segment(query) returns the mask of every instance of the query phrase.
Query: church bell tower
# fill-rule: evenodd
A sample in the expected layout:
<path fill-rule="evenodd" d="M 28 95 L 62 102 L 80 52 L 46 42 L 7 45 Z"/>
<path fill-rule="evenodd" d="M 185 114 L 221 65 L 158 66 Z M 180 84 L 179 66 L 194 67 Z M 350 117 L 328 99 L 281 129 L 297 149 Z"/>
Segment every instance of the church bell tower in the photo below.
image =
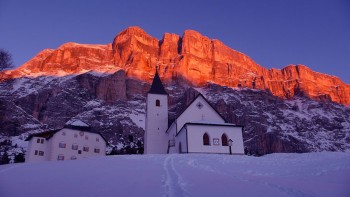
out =
<path fill-rule="evenodd" d="M 165 133 L 168 128 L 168 95 L 164 88 L 164 87 L 158 74 L 158 69 L 157 69 L 150 89 L 147 94 L 146 107 L 146 120 L 144 140 L 144 154 L 166 154 L 167 152 L 168 138 L 166 133 Z"/>

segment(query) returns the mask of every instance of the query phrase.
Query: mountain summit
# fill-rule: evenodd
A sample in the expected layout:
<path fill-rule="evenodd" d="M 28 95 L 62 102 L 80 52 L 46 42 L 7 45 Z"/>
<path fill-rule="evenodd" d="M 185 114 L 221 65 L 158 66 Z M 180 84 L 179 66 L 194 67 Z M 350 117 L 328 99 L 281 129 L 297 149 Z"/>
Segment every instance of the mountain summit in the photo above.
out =
<path fill-rule="evenodd" d="M 196 87 L 202 86 L 208 83 L 213 83 L 224 86 L 268 90 L 274 95 L 283 98 L 291 98 L 296 95 L 308 97 L 317 100 L 328 100 L 346 105 L 350 105 L 350 85 L 344 83 L 337 77 L 315 72 L 303 65 L 290 65 L 282 69 L 267 69 L 259 65 L 246 55 L 230 48 L 218 40 L 213 40 L 193 30 L 186 30 L 182 36 L 166 33 L 161 40 L 153 37 L 138 27 L 130 27 L 120 32 L 114 39 L 112 44 L 100 45 L 69 43 L 64 44 L 55 50 L 45 49 L 32 59 L 17 69 L 0 73 L 0 80 L 5 80 L 10 78 L 46 76 L 48 75 L 61 76 L 84 73 L 89 71 L 113 73 L 121 69 L 126 72 L 127 77 L 148 82 L 151 82 L 156 65 L 159 67 L 159 76 L 166 82 L 175 81 L 184 81 Z"/>

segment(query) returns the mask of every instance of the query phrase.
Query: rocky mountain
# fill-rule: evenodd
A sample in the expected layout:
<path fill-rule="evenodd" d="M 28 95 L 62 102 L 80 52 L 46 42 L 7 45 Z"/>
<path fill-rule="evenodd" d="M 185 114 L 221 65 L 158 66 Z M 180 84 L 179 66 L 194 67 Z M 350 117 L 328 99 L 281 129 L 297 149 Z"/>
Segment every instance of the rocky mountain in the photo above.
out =
<path fill-rule="evenodd" d="M 350 150 L 350 85 L 343 83 L 339 78 L 315 72 L 303 65 L 291 65 L 280 70 L 263 68 L 247 56 L 226 46 L 218 40 L 212 40 L 193 30 L 186 30 L 182 36 L 166 33 L 160 41 L 137 27 L 130 27 L 117 35 L 112 44 L 102 45 L 94 45 L 71 43 L 64 44 L 57 49 L 46 49 L 17 69 L 0 73 L 0 139 L 23 139 L 29 132 L 37 132 L 50 128 L 60 128 L 70 119 L 77 118 L 89 123 L 96 130 L 101 132 L 115 146 L 119 148 L 127 146 L 136 146 L 136 142 L 143 140 L 145 112 L 145 97 L 157 65 L 161 77 L 169 94 L 170 117 L 175 117 L 200 91 L 232 123 L 245 125 L 244 134 L 245 145 L 249 151 L 259 154 L 275 152 L 303 152 L 329 150 L 334 151 Z"/>

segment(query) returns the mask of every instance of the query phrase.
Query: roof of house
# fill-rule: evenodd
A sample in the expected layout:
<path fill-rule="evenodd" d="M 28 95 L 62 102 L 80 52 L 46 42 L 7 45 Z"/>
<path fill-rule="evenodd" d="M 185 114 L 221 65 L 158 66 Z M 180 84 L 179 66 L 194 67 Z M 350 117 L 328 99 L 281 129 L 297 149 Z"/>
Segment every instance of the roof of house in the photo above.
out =
<path fill-rule="evenodd" d="M 51 130 L 45 131 L 43 132 L 30 134 L 25 140 L 25 141 L 29 141 L 31 138 L 36 137 L 41 137 L 46 139 L 47 140 L 51 138 L 56 133 L 59 131 L 60 131 L 65 128 L 82 131 L 84 131 L 97 134 L 101 136 L 104 141 L 108 144 L 108 142 L 101 133 L 93 131 L 92 131 L 90 126 L 84 122 L 79 120 L 71 120 L 73 121 L 68 121 L 64 126 L 63 128 Z"/>
<path fill-rule="evenodd" d="M 73 119 L 73 120 L 68 121 L 64 126 L 64 128 L 67 128 L 79 130 L 86 131 L 90 132 L 91 128 L 88 124 L 80 120 Z M 92 133 L 94 133 L 93 131 Z"/>
<path fill-rule="evenodd" d="M 156 72 L 154 77 L 153 80 L 150 90 L 149 89 L 148 93 L 155 94 L 159 94 L 168 95 L 168 93 L 166 92 L 164 87 L 158 74 L 158 72 L 156 68 Z"/>
<path fill-rule="evenodd" d="M 30 140 L 34 137 L 41 137 L 46 139 L 47 140 L 51 138 L 54 134 L 63 129 L 55 129 L 53 130 L 48 130 L 43 132 L 30 134 L 25 140 L 25 141 L 29 141 Z"/>

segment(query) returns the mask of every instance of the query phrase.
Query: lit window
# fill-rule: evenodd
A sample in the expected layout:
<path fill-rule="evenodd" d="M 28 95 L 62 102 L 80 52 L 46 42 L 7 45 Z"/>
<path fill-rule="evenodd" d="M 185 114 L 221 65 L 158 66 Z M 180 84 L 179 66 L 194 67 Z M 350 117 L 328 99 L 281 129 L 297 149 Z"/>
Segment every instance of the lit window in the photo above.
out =
<path fill-rule="evenodd" d="M 44 156 L 44 152 L 43 151 L 39 151 L 39 156 Z"/>
<path fill-rule="evenodd" d="M 88 152 L 89 151 L 89 147 L 88 146 L 84 146 L 83 149 L 83 151 Z"/>
<path fill-rule="evenodd" d="M 33 154 L 38 155 L 38 150 L 35 150 L 35 153 Z"/>
<path fill-rule="evenodd" d="M 64 160 L 64 156 L 65 155 L 62 154 L 58 155 L 57 160 Z"/>
<path fill-rule="evenodd" d="M 210 145 L 209 135 L 206 133 L 203 135 L 203 145 Z"/>
<path fill-rule="evenodd" d="M 223 134 L 221 138 L 222 144 L 222 146 L 228 146 L 228 139 L 226 134 Z"/>
<path fill-rule="evenodd" d="M 95 148 L 94 151 L 94 153 L 100 153 L 100 149 L 99 148 Z"/>
<path fill-rule="evenodd" d="M 59 143 L 59 148 L 66 148 L 66 143 L 62 142 Z"/>
<path fill-rule="evenodd" d="M 72 147 L 73 150 L 78 150 L 78 145 L 77 144 L 73 144 Z"/>
<path fill-rule="evenodd" d="M 71 156 L 71 160 L 76 160 L 78 158 L 75 156 Z"/>
<path fill-rule="evenodd" d="M 157 99 L 156 102 L 156 106 L 158 106 L 159 108 L 160 104 L 160 100 Z"/>

